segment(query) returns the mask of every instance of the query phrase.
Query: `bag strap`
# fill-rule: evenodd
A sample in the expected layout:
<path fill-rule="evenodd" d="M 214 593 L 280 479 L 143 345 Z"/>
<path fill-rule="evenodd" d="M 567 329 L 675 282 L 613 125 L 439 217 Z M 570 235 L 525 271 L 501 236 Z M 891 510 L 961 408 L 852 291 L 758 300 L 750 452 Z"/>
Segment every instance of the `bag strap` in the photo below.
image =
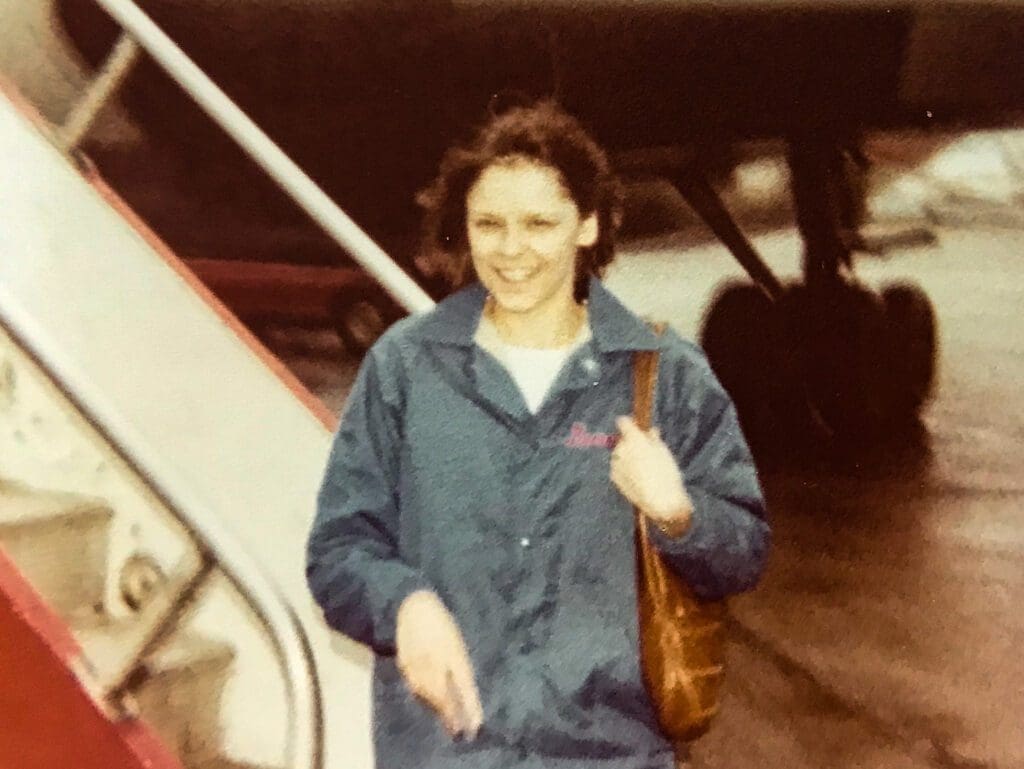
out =
<path fill-rule="evenodd" d="M 633 366 L 633 417 L 638 426 L 645 431 L 650 429 L 652 420 L 659 354 L 659 350 L 641 350 L 634 353 Z M 659 337 L 663 334 L 666 326 L 663 322 L 649 324 L 652 330 Z"/>
<path fill-rule="evenodd" d="M 659 350 L 641 350 L 634 352 L 633 360 L 633 418 L 639 428 L 645 431 L 650 429 L 653 417 L 659 355 Z M 638 508 L 634 507 L 637 536 L 637 543 L 642 554 L 646 555 L 651 547 L 649 538 L 647 518 Z M 659 337 L 663 334 L 666 327 L 664 322 L 649 324 L 653 332 Z"/>

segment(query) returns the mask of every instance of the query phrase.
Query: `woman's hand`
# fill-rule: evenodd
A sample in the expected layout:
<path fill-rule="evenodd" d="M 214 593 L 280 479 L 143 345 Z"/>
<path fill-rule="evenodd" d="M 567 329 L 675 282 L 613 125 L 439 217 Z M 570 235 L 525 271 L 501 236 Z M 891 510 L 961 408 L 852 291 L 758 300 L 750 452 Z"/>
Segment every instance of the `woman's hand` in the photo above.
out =
<path fill-rule="evenodd" d="M 482 725 L 483 714 L 472 665 L 461 633 L 453 617 L 437 595 L 429 591 L 421 590 L 407 596 L 399 608 L 396 621 L 396 662 L 411 691 L 436 711 L 452 738 L 474 739 Z"/>
<path fill-rule="evenodd" d="M 668 536 L 679 536 L 688 529 L 693 508 L 684 486 L 682 475 L 674 457 L 656 428 L 646 432 L 642 431 L 631 417 L 619 417 L 617 421 L 620 437 L 611 455 L 610 478 L 622 494 Z"/>

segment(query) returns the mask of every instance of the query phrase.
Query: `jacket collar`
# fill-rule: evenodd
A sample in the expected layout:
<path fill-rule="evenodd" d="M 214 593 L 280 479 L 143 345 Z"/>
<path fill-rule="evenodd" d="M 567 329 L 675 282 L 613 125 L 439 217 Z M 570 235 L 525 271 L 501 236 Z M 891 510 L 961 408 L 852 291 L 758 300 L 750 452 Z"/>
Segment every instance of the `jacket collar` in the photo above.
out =
<path fill-rule="evenodd" d="M 658 339 L 646 323 L 631 312 L 596 278 L 590 278 L 588 312 L 594 344 L 600 352 L 651 350 L 658 349 Z M 442 300 L 435 308 L 422 317 L 414 333 L 432 342 L 458 346 L 472 346 L 487 294 L 486 289 L 479 283 L 475 283 Z"/>

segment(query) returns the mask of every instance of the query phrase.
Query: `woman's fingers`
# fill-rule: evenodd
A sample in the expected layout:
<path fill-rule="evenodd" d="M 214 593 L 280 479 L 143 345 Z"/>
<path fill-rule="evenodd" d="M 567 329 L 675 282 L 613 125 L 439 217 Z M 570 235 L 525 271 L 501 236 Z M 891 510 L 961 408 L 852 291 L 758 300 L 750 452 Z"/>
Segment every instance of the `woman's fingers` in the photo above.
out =
<path fill-rule="evenodd" d="M 414 695 L 423 701 L 436 712 L 447 732 L 454 738 L 475 738 L 482 724 L 482 708 L 471 665 L 461 649 L 448 649 L 433 658 L 424 655 L 404 673 L 410 689 Z"/>
<path fill-rule="evenodd" d="M 456 739 L 475 739 L 482 724 L 482 708 L 472 672 L 469 668 L 468 661 L 456 664 L 445 672 L 442 696 L 433 705 L 449 734 Z"/>
<path fill-rule="evenodd" d="M 619 431 L 619 438 L 612 453 L 612 460 L 621 459 L 624 454 L 632 454 L 649 450 L 649 447 L 662 443 L 659 427 L 653 427 L 646 431 L 642 430 L 631 417 L 621 416 L 616 419 L 616 424 Z"/>
<path fill-rule="evenodd" d="M 407 677 L 411 692 L 436 713 L 446 731 L 453 737 L 467 731 L 461 711 L 460 701 L 449 670 L 440 664 L 428 667 L 420 667 L 411 675 Z"/>
<path fill-rule="evenodd" d="M 461 658 L 452 670 L 451 675 L 455 690 L 460 702 L 466 735 L 470 739 L 475 738 L 483 722 L 483 709 L 472 665 L 467 655 L 462 655 Z"/>
<path fill-rule="evenodd" d="M 610 479 L 615 486 L 626 495 L 627 489 L 627 485 L 621 469 L 621 465 L 613 460 L 610 467 Z"/>
<path fill-rule="evenodd" d="M 455 681 L 454 673 L 450 669 L 445 672 L 443 694 L 440 702 L 436 704 L 436 709 L 449 735 L 455 738 L 462 738 L 470 731 L 469 722 L 458 686 Z"/>
<path fill-rule="evenodd" d="M 407 597 L 399 608 L 396 632 L 396 662 L 413 694 L 422 700 L 437 713 L 447 731 L 453 736 L 475 737 L 482 723 L 482 709 L 471 663 L 463 637 L 453 617 L 435 593 L 420 591 Z"/>
<path fill-rule="evenodd" d="M 632 417 L 626 416 L 619 416 L 616 421 L 616 425 L 619 431 L 622 440 L 629 440 L 641 437 L 645 434 L 636 423 Z"/>
<path fill-rule="evenodd" d="M 609 477 L 614 485 L 630 503 L 639 508 L 659 525 L 672 527 L 684 519 L 683 512 L 692 508 L 683 482 L 682 473 L 676 460 L 656 427 L 644 432 L 629 417 L 619 417 L 617 421 L 621 436 L 611 455 Z"/>

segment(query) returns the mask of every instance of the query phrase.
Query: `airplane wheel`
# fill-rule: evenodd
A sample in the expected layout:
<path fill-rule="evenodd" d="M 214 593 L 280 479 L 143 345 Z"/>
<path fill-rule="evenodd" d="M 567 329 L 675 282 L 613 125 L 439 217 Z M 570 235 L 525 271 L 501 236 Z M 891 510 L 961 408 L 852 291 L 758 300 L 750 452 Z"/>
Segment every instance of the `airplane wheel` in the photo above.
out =
<path fill-rule="evenodd" d="M 825 287 L 789 286 L 775 305 L 750 284 L 730 284 L 718 293 L 705 319 L 700 339 L 716 375 L 733 398 L 751 444 L 764 448 L 823 447 L 842 455 L 859 456 L 865 447 L 901 438 L 908 426 L 917 425 L 916 416 L 933 389 L 936 367 L 936 321 L 930 300 L 918 287 L 903 285 L 890 286 L 881 294 L 850 282 Z"/>
<path fill-rule="evenodd" d="M 897 284 L 886 288 L 881 294 L 886 314 L 889 338 L 889 356 L 890 398 L 893 415 L 897 418 L 915 418 L 932 393 L 936 374 L 938 349 L 936 317 L 932 303 L 922 289 L 915 285 Z"/>
<path fill-rule="evenodd" d="M 854 444 L 876 437 L 884 427 L 887 414 L 886 384 L 888 376 L 880 342 L 885 338 L 887 316 L 880 296 L 873 292 L 855 284 L 842 284 L 826 289 L 813 289 L 803 286 L 792 288 L 784 299 L 783 309 L 788 336 L 792 341 L 806 398 L 837 442 Z"/>
<path fill-rule="evenodd" d="M 780 396 L 785 395 L 789 369 L 786 363 L 776 308 L 768 298 L 754 285 L 745 283 L 731 283 L 720 290 L 708 310 L 701 332 L 701 344 L 716 375 L 733 400 L 748 438 L 754 443 L 771 434 L 779 416 Z"/>

